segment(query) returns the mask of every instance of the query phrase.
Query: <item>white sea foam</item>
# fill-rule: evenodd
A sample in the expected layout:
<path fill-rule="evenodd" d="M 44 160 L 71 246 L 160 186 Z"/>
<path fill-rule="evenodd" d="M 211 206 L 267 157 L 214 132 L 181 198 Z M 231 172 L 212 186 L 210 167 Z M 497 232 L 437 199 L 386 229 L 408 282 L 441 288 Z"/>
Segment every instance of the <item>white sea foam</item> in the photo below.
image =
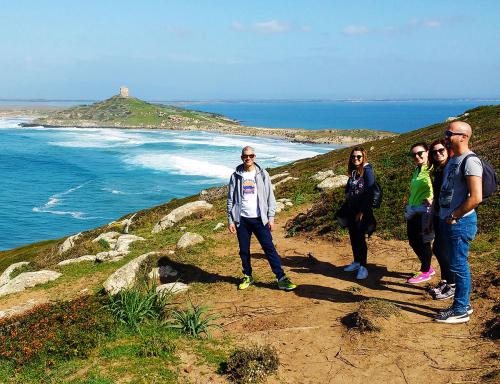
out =
<path fill-rule="evenodd" d="M 205 161 L 191 159 L 187 157 L 162 153 L 144 153 L 136 155 L 125 157 L 124 161 L 128 164 L 156 170 L 169 172 L 176 174 L 196 176 L 203 176 L 211 178 L 223 179 L 227 180 L 233 171 L 233 168 Z"/>
<path fill-rule="evenodd" d="M 90 217 L 84 217 L 85 214 L 83 212 L 75 211 L 64 211 L 51 209 L 62 203 L 62 197 L 72 193 L 85 186 L 88 182 L 83 183 L 83 184 L 70 188 L 69 189 L 59 193 L 57 193 L 49 197 L 48 201 L 42 206 L 38 207 L 33 207 L 32 210 L 33 212 L 42 213 L 46 213 L 58 215 L 68 215 L 76 219 L 83 219 L 81 220 L 90 219 L 94 219 Z"/>

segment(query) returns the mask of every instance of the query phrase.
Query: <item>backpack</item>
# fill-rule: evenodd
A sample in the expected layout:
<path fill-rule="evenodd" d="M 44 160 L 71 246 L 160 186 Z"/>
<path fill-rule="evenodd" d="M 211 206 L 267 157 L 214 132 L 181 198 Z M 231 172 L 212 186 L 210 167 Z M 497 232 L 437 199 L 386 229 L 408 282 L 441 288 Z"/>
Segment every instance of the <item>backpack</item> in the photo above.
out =
<path fill-rule="evenodd" d="M 466 162 L 469 157 L 478 157 L 481 161 L 483 169 L 482 174 L 482 195 L 483 201 L 497 192 L 498 182 L 498 177 L 494 169 L 490 163 L 480 158 L 475 154 L 473 153 L 466 156 L 463 160 L 461 164 L 460 171 L 465 180 L 465 176 L 464 174 Z"/>
<path fill-rule="evenodd" d="M 380 208 L 382 200 L 383 194 L 382 189 L 379 184 L 375 181 L 374 185 L 373 186 L 373 192 L 372 207 L 375 208 Z"/>

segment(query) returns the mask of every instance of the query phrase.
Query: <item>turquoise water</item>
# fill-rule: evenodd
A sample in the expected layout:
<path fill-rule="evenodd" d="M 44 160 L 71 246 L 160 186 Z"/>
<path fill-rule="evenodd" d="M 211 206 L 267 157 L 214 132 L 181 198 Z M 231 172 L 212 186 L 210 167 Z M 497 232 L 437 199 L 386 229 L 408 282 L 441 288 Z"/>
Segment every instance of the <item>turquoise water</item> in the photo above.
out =
<path fill-rule="evenodd" d="M 255 147 L 259 163 L 266 167 L 281 165 L 301 158 L 314 156 L 332 150 L 333 146 L 308 145 L 277 140 L 199 132 L 98 129 L 76 129 L 21 128 L 17 125 L 25 119 L 0 119 L 0 178 L 2 182 L 0 193 L 0 249 L 6 249 L 45 239 L 57 238 L 107 223 L 127 213 L 160 204 L 173 198 L 195 194 L 204 188 L 226 183 L 233 169 L 239 162 L 240 149 L 249 144 Z"/>

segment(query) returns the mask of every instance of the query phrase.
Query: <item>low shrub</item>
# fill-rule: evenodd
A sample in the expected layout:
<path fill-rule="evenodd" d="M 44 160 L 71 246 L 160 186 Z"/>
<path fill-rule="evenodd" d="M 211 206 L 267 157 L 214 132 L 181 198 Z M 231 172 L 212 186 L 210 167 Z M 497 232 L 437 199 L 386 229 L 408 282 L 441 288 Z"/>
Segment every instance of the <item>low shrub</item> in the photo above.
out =
<path fill-rule="evenodd" d="M 180 330 L 183 333 L 197 338 L 205 334 L 205 336 L 210 337 L 209 328 L 219 326 L 213 323 L 214 320 L 218 318 L 218 316 L 210 315 L 205 315 L 208 311 L 208 307 L 203 307 L 190 303 L 189 308 L 185 310 L 174 310 L 172 313 L 173 320 L 169 327 Z"/>
<path fill-rule="evenodd" d="M 270 375 L 278 371 L 279 363 L 279 359 L 276 349 L 270 346 L 259 346 L 255 345 L 248 348 L 238 350 L 232 354 L 227 363 L 226 373 L 231 381 L 238 384 L 245 384 L 262 383 Z"/>
<path fill-rule="evenodd" d="M 138 328 L 139 324 L 146 320 L 155 319 L 164 319 L 166 307 L 170 300 L 170 295 L 163 292 L 156 292 L 156 286 L 154 286 L 135 287 L 122 291 L 115 295 L 109 297 L 109 303 L 105 306 L 120 323 L 136 328 Z"/>
<path fill-rule="evenodd" d="M 13 362 L 17 366 L 22 366 L 28 362 L 47 361 L 58 358 L 67 359 L 74 357 L 85 357 L 92 349 L 96 347 L 102 338 L 112 333 L 114 329 L 114 321 L 108 312 L 102 308 L 103 304 L 102 298 L 94 296 L 85 296 L 71 301 L 40 305 L 24 314 L 0 321 L 0 358 Z"/>

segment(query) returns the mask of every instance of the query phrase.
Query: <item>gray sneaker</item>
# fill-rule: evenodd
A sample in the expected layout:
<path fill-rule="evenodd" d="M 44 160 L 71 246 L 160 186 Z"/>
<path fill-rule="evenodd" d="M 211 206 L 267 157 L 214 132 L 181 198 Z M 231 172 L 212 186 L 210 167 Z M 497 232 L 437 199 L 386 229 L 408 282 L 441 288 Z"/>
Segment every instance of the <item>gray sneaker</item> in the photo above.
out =
<path fill-rule="evenodd" d="M 455 293 L 455 286 L 453 285 L 449 285 L 447 284 L 439 293 L 439 291 L 434 294 L 434 299 L 437 300 L 445 300 L 453 298 Z"/>

